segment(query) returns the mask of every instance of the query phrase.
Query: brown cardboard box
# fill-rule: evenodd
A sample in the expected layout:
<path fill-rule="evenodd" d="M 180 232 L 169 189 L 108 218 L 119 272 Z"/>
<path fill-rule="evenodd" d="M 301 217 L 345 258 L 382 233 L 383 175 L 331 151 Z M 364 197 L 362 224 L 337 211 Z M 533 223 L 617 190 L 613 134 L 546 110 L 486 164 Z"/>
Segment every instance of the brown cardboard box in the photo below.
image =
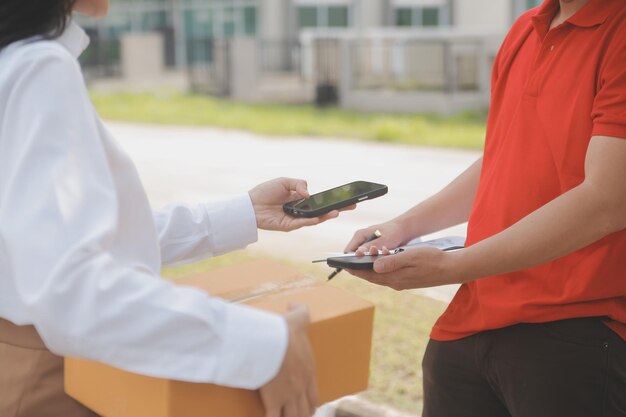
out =
<path fill-rule="evenodd" d="M 213 295 L 263 309 L 281 313 L 286 311 L 290 301 L 308 304 L 311 316 L 309 334 L 315 358 L 320 404 L 367 389 L 368 382 L 374 308 L 370 303 L 342 290 L 307 277 L 292 268 L 274 262 L 262 260 L 250 262 L 182 279 L 177 283 L 197 287 Z M 258 392 L 206 384 L 191 383 L 148 377 L 127 372 L 96 362 L 65 358 L 65 388 L 67 393 L 99 414 L 108 417 L 262 417 L 264 413 Z"/>

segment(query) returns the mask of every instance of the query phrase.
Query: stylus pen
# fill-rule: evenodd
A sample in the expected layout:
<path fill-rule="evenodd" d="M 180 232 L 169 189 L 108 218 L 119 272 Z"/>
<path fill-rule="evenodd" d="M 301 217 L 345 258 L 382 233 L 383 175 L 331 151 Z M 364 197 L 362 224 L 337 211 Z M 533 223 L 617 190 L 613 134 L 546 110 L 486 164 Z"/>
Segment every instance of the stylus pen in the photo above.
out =
<path fill-rule="evenodd" d="M 375 230 L 375 232 L 366 239 L 363 243 L 364 244 L 372 241 L 382 236 L 382 234 L 379 230 Z M 342 271 L 342 268 L 336 268 L 328 277 L 328 281 L 329 281 L 335 277 L 336 275 Z"/>

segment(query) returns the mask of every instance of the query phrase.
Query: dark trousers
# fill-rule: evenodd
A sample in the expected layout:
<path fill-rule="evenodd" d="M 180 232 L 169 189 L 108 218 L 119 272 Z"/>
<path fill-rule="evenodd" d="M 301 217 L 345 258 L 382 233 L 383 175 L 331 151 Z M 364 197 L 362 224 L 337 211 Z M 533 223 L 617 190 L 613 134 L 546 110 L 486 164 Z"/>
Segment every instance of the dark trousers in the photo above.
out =
<path fill-rule="evenodd" d="M 539 324 L 522 324 L 496 330 L 487 331 L 459 340 L 447 342 L 430 341 L 423 360 L 424 387 L 424 406 L 423 417 L 626 417 L 626 343 L 615 333 L 603 324 L 601 318 L 579 318 Z"/>

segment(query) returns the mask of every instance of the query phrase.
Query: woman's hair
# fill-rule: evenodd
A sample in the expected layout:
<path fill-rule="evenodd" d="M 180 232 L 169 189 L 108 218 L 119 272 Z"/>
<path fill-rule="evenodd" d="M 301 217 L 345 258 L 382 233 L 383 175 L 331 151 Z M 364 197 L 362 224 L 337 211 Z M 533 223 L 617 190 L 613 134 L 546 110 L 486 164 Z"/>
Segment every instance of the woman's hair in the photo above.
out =
<path fill-rule="evenodd" d="M 47 38 L 54 38 L 60 36 L 64 31 L 73 7 L 76 0 L 0 0 L 0 49 L 16 41 L 38 35 L 41 35 Z"/>

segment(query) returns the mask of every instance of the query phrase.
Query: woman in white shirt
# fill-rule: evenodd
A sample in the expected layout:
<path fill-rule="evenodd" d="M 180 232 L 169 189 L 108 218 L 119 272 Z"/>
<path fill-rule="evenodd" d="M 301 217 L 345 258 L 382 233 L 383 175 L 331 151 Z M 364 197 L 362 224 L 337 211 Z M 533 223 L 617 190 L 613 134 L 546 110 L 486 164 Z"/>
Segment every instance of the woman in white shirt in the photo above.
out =
<path fill-rule="evenodd" d="M 316 397 L 311 354 L 306 335 L 307 310 L 295 309 L 284 317 L 214 299 L 195 289 L 177 286 L 158 277 L 162 266 L 218 255 L 256 241 L 258 228 L 287 231 L 336 217 L 336 211 L 322 218 L 306 220 L 286 217 L 281 210 L 282 203 L 307 194 L 306 182 L 284 178 L 264 183 L 239 198 L 218 205 L 172 206 L 152 213 L 133 164 L 109 134 L 88 99 L 77 58 L 89 42 L 83 31 L 68 20 L 73 9 L 95 17 L 106 14 L 109 0 L 1 0 L 0 7 L 0 411 L 2 417 L 88 416 L 93 414 L 63 394 L 61 354 L 87 358 L 146 375 L 260 390 L 269 417 L 305 417 L 313 413 Z"/>

